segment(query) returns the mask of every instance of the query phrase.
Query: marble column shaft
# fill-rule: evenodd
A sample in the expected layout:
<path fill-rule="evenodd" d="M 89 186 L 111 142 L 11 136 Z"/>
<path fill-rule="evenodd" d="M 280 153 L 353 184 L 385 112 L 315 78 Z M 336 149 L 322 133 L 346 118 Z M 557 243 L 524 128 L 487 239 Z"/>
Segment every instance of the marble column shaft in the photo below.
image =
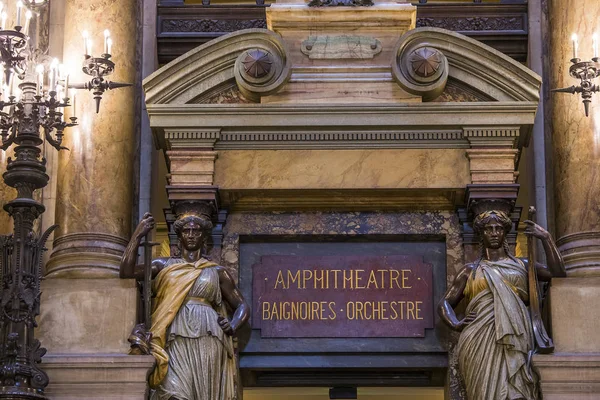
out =
<path fill-rule="evenodd" d="M 552 279 L 549 295 L 551 330 L 555 346 L 555 354 L 534 356 L 534 362 L 540 375 L 541 387 L 545 399 L 565 399 L 582 400 L 596 398 L 600 387 L 600 289 L 600 180 L 600 97 L 597 93 L 593 98 L 589 117 L 585 116 L 584 107 L 579 95 L 555 93 L 550 95 L 551 127 L 554 171 L 555 227 L 558 247 L 564 259 L 568 277 Z M 593 33 L 600 30 L 600 3 L 596 0 L 580 0 L 576 1 L 550 0 L 548 4 L 550 41 L 548 61 L 550 90 L 580 84 L 569 76 L 570 59 L 574 57 L 571 36 L 575 32 L 579 37 L 578 58 L 589 60 L 593 57 L 592 40 Z"/>
<path fill-rule="evenodd" d="M 552 93 L 550 100 L 552 111 L 552 128 L 556 214 L 556 235 L 570 276 L 600 275 L 600 94 L 593 96 L 589 118 L 585 116 L 583 104 L 579 95 Z M 576 33 L 579 38 L 578 58 L 589 60 L 593 57 L 592 36 L 595 32 L 600 33 L 600 2 L 596 0 L 582 0 L 574 2 L 566 2 L 562 0 L 551 0 L 549 4 L 549 19 L 551 36 L 550 55 L 550 89 L 561 88 L 580 84 L 577 80 L 569 76 L 570 60 L 573 56 L 572 34 Z"/>
<path fill-rule="evenodd" d="M 81 91 L 77 92 L 77 115 L 80 125 L 67 131 L 63 144 L 71 150 L 60 154 L 58 177 L 56 223 L 60 225 L 54 244 L 54 250 L 47 269 L 50 277 L 117 277 L 119 260 L 129 237 L 132 222 L 134 143 L 135 128 L 134 93 L 133 87 L 104 92 L 99 113 L 95 114 L 94 98 L 90 92 Z M 134 83 L 136 76 L 136 17 L 137 5 L 135 0 L 67 0 L 65 5 L 64 60 L 67 65 L 80 66 L 83 59 L 83 45 L 82 32 L 87 30 L 93 43 L 93 55 L 98 56 L 103 52 L 104 30 L 109 28 L 113 42 L 112 59 L 116 65 L 116 71 L 107 80 Z M 80 72 L 72 77 L 72 82 L 84 82 L 90 78 Z"/>

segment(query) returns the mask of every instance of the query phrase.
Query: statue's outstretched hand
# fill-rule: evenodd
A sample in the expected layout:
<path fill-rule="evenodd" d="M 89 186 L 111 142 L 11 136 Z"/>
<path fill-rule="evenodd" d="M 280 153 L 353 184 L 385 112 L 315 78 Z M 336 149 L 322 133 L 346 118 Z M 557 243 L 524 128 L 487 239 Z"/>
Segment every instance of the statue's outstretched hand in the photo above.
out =
<path fill-rule="evenodd" d="M 549 232 L 539 225 L 534 222 L 530 220 L 529 220 L 524 221 L 524 222 L 526 226 L 524 231 L 525 235 L 534 237 L 542 240 L 551 238 Z"/>
<path fill-rule="evenodd" d="M 141 239 L 142 238 L 147 235 L 150 231 L 154 229 L 155 225 L 155 221 L 154 218 L 151 213 L 145 213 L 142 219 L 138 225 L 135 232 L 136 237 Z"/>
<path fill-rule="evenodd" d="M 226 334 L 230 336 L 234 334 L 234 331 L 228 319 L 222 316 L 218 316 L 218 322 L 221 328 L 224 332 Z"/>

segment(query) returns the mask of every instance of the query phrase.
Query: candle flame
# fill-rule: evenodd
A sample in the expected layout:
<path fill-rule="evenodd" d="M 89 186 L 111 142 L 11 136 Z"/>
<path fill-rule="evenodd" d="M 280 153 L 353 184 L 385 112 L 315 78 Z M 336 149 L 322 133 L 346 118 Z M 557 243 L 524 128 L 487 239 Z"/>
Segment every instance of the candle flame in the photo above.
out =
<path fill-rule="evenodd" d="M 571 37 L 571 40 L 575 42 L 579 41 L 578 40 L 578 35 L 575 33 L 573 33 Z"/>

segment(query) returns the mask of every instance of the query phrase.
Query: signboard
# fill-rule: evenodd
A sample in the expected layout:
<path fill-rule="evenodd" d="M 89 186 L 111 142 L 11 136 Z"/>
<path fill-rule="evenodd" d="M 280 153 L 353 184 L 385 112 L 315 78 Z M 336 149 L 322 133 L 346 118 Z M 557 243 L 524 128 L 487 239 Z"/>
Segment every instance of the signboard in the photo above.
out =
<path fill-rule="evenodd" d="M 261 330 L 261 337 L 270 338 L 351 337 L 423 337 L 425 329 L 434 327 L 433 310 L 433 289 L 432 266 L 418 256 L 391 255 L 387 256 L 262 256 L 259 263 L 253 265 L 253 312 L 252 327 Z"/>

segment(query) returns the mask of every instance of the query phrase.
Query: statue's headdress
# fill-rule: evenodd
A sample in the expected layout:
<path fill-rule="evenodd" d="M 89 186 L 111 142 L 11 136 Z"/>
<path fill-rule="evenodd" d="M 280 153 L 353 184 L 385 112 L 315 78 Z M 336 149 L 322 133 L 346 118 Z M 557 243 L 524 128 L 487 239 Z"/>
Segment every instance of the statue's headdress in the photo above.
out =
<path fill-rule="evenodd" d="M 203 229 L 208 230 L 212 229 L 212 218 L 216 211 L 214 206 L 211 202 L 189 201 L 182 201 L 174 205 L 174 211 L 177 216 L 177 219 L 174 224 L 173 229 L 177 234 L 185 224 L 193 221 L 199 223 Z"/>
<path fill-rule="evenodd" d="M 503 225 L 506 233 L 510 232 L 512 228 L 513 223 L 509 216 L 504 211 L 496 210 L 489 210 L 481 213 L 476 216 L 473 223 L 473 228 L 476 233 L 480 234 L 484 226 L 488 223 L 492 221 L 496 221 Z"/>

